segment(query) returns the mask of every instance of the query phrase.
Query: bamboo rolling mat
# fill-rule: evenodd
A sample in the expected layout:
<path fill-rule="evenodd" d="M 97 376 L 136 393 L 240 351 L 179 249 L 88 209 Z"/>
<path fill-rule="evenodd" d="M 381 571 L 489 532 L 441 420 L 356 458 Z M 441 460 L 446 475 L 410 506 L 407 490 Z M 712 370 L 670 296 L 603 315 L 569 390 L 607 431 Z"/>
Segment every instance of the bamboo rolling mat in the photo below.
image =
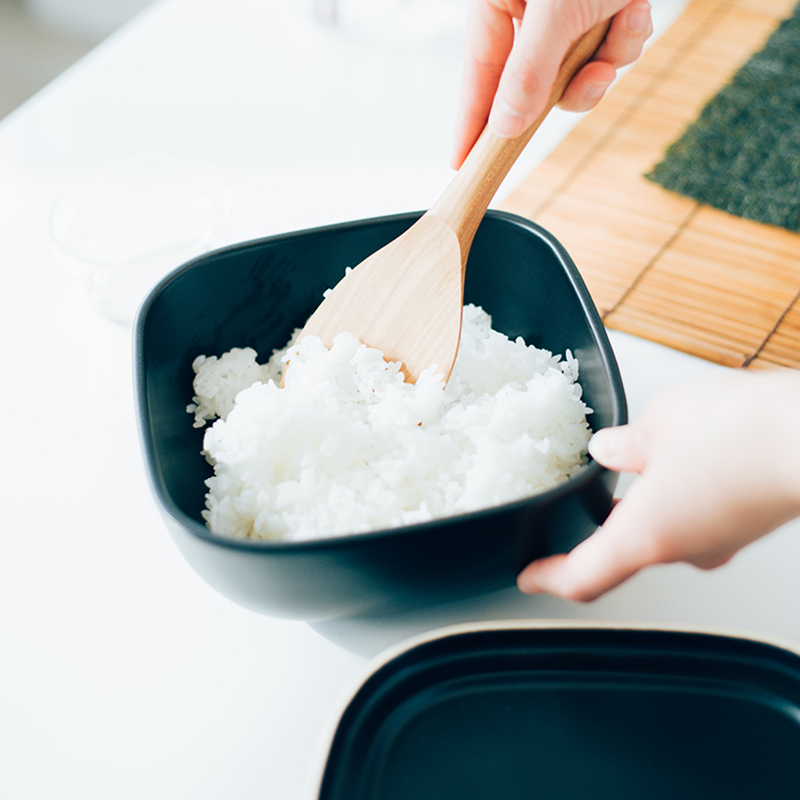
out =
<path fill-rule="evenodd" d="M 612 88 L 605 99 L 576 126 L 568 136 L 502 204 L 502 208 L 537 221 L 562 242 L 577 264 L 606 325 L 715 362 L 733 367 L 800 368 L 800 234 L 736 217 L 667 191 L 643 177 L 662 159 L 664 152 L 753 53 L 758 52 L 783 18 L 789 15 L 798 0 L 693 0 L 679 19 Z"/>

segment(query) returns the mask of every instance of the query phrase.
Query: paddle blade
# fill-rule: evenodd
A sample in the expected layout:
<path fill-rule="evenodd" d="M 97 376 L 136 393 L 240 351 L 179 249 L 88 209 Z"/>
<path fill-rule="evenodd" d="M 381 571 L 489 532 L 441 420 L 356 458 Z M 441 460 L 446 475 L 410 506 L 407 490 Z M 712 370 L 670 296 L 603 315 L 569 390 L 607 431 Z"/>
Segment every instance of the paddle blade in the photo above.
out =
<path fill-rule="evenodd" d="M 423 370 L 435 364 L 448 380 L 459 346 L 463 300 L 463 274 L 461 253 L 457 236 L 447 224 L 434 216 L 426 215 L 399 237 L 363 261 L 337 284 L 305 324 L 301 336 L 316 334 L 328 348 L 339 333 L 348 332 L 367 345 L 381 350 L 388 361 L 400 361 L 407 381 L 415 382 Z"/>

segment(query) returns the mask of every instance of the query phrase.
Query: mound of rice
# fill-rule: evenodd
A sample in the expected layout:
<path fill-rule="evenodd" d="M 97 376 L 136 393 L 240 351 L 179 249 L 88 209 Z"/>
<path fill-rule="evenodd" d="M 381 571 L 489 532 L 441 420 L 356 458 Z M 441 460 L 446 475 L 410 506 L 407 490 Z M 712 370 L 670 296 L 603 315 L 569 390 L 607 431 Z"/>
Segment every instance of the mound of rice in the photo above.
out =
<path fill-rule="evenodd" d="M 195 360 L 194 401 L 188 408 L 198 427 L 217 419 L 204 435 L 204 454 L 215 470 L 208 482 L 206 521 L 212 531 L 232 536 L 284 540 L 300 540 L 393 527 L 497 505 L 552 487 L 575 473 L 586 461 L 586 448 L 590 433 L 578 378 L 578 364 L 568 350 L 563 358 L 493 331 L 490 317 L 479 307 L 465 306 L 460 351 L 449 383 L 428 369 L 415 384 L 405 383 L 398 363 L 386 363 L 380 351 L 362 345 L 348 333 L 338 336 L 329 351 L 313 336 L 275 353 L 266 364 L 259 364 L 253 348 L 234 349 L 218 358 L 201 356 Z M 285 388 L 280 388 L 283 364 L 291 358 Z"/>

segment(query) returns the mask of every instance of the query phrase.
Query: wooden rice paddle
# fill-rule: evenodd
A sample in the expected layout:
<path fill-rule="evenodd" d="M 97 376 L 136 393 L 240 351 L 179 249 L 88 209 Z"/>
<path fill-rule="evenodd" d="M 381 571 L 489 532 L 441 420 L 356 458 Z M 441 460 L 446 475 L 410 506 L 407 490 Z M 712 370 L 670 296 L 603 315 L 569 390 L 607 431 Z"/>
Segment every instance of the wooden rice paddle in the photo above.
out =
<path fill-rule="evenodd" d="M 604 38 L 608 25 L 607 21 L 595 27 L 574 45 L 561 66 L 546 108 L 535 122 L 515 139 L 500 139 L 486 127 L 456 176 L 436 204 L 404 233 L 359 264 L 338 283 L 308 320 L 300 336 L 316 334 L 328 348 L 339 333 L 348 332 L 367 345 L 381 350 L 387 361 L 402 361 L 406 381 L 415 382 L 423 370 L 432 365 L 449 380 L 460 341 L 465 268 L 472 240 L 490 202 L 510 169 L 548 113 L 559 101 L 572 77 L 593 55 Z"/>

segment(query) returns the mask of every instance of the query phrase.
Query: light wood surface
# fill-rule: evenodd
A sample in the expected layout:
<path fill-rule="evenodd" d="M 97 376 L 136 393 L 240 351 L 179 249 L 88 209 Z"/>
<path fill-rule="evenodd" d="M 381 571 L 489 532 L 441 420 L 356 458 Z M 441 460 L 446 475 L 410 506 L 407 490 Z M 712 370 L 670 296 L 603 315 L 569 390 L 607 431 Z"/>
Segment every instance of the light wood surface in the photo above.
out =
<path fill-rule="evenodd" d="M 535 220 L 557 236 L 575 260 L 607 326 L 625 331 L 721 364 L 757 368 L 800 367 L 800 235 L 733 216 L 664 190 L 643 177 L 705 106 L 791 12 L 797 0 L 694 0 L 678 20 L 612 88 L 604 99 L 502 204 L 502 208 Z"/>
<path fill-rule="evenodd" d="M 604 38 L 609 24 L 604 23 L 595 27 L 576 43 L 561 66 L 547 106 L 537 120 L 519 136 L 511 139 L 500 139 L 486 128 L 451 183 L 440 198 L 422 218 L 397 239 L 364 260 L 337 284 L 303 327 L 301 337 L 316 334 L 329 348 L 337 335 L 347 331 L 367 345 L 381 350 L 388 361 L 401 361 L 405 379 L 415 383 L 422 371 L 433 366 L 449 380 L 460 341 L 465 266 L 474 235 L 492 199 L 512 166 L 546 116 L 559 100 L 572 77 L 588 61 Z"/>

